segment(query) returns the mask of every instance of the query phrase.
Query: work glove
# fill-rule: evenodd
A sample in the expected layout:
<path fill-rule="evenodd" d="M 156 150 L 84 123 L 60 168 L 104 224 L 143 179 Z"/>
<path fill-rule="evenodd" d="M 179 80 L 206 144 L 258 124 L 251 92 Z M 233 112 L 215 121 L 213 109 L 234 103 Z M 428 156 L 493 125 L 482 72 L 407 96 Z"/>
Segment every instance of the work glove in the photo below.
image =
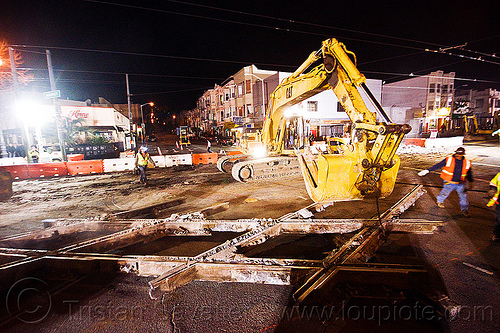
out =
<path fill-rule="evenodd" d="M 421 171 L 418 173 L 419 174 L 417 175 L 422 177 L 428 174 L 429 172 L 430 171 L 426 169 Z"/>

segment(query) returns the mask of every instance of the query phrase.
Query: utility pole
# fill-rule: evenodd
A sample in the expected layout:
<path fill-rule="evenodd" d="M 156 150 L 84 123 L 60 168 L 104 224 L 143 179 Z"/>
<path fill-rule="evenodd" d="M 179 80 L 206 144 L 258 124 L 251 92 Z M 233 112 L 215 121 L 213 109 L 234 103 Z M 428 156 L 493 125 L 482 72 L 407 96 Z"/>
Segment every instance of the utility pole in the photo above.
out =
<path fill-rule="evenodd" d="M 17 107 L 19 96 L 19 87 L 16 67 L 14 51 L 13 47 L 8 47 L 11 67 L 14 91 L 14 98 L 15 112 L 18 112 Z M 29 130 L 27 126 L 27 122 L 23 120 L 22 129 L 22 135 L 24 150 L 28 162 L 31 162 L 31 158 L 28 153 L 31 145 L 29 138 Z"/>
<path fill-rule="evenodd" d="M 61 114 L 61 110 L 59 102 L 57 97 L 52 99 L 55 108 L 56 122 L 56 126 L 58 138 L 62 156 L 63 161 L 67 161 L 66 151 L 65 146 L 63 124 Z M 47 61 L 49 74 L 49 79 L 52 92 L 53 91 L 57 90 L 53 70 L 50 50 L 46 50 Z"/>
<path fill-rule="evenodd" d="M 135 142 L 133 134 L 133 118 L 131 108 L 131 99 L 129 83 L 129 77 L 127 73 L 126 76 L 126 86 L 127 92 L 128 112 L 129 120 L 130 140 L 132 149 L 136 148 L 135 147 Z"/>

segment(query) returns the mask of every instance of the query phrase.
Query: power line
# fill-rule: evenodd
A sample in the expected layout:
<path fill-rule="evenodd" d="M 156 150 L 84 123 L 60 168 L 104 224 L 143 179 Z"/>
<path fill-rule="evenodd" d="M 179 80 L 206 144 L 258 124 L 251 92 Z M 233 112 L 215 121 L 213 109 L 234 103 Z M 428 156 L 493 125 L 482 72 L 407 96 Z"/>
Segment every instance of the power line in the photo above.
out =
<path fill-rule="evenodd" d="M 194 6 L 203 8 L 207 8 L 222 11 L 239 14 L 257 17 L 280 21 L 290 23 L 306 25 L 316 27 L 339 30 L 348 32 L 361 34 L 378 37 L 381 37 L 398 40 L 431 45 L 438 46 L 442 46 L 442 45 L 434 43 L 399 37 L 362 31 L 331 26 L 289 19 L 285 19 L 266 15 L 251 13 L 212 6 L 207 5 L 197 4 L 176 0 L 166 0 L 166 1 Z"/>
<path fill-rule="evenodd" d="M 128 74 L 131 76 L 136 76 L 157 77 L 172 78 L 189 79 L 204 80 L 202 79 L 211 80 L 222 80 L 225 78 L 209 77 L 183 76 L 169 75 L 158 74 L 142 73 L 119 72 L 103 71 L 78 70 L 54 69 L 55 72 L 66 73 L 80 73 L 95 74 L 118 75 L 123 75 Z M 16 69 L 22 70 L 26 70 L 46 72 L 48 70 L 45 68 L 29 68 L 31 67 L 19 68 Z"/>
<path fill-rule="evenodd" d="M 97 0 L 82 0 L 80 1 L 116 6 L 149 11 L 172 14 L 190 17 L 199 18 L 223 22 L 256 27 L 273 30 L 274 31 L 280 31 L 319 36 L 326 38 L 330 37 L 330 35 L 320 33 L 308 32 L 299 30 L 266 25 L 232 20 L 227 19 L 223 19 L 200 15 L 194 14 L 190 14 L 167 10 L 150 8 L 141 6 L 122 4 L 112 2 Z M 397 44 L 374 41 L 348 37 L 343 36 L 342 39 L 382 45 L 418 50 L 422 50 L 422 48 L 401 45 Z M 418 42 L 433 45 L 437 46 L 434 43 Z M 305 22 L 296 21 L 305 25 Z M 398 39 L 400 38 L 394 37 L 392 37 Z"/>
<path fill-rule="evenodd" d="M 45 49 L 64 50 L 68 51 L 89 52 L 98 53 L 113 54 L 133 56 L 141 56 L 163 58 L 178 59 L 182 60 L 203 61 L 225 63 L 243 64 L 247 65 L 252 62 L 244 61 L 239 61 L 223 59 L 215 59 L 205 58 L 189 57 L 177 56 L 154 54 L 120 51 L 105 50 L 91 49 L 81 48 L 63 47 L 57 46 L 23 45 L 18 44 L 14 45 L 10 45 L 11 47 L 22 48 L 40 48 Z M 254 63 L 257 65 L 267 66 L 284 67 L 291 67 L 295 68 L 297 66 L 276 64 L 262 63 Z M 87 0 L 81 0 L 84 1 L 89 1 Z"/>

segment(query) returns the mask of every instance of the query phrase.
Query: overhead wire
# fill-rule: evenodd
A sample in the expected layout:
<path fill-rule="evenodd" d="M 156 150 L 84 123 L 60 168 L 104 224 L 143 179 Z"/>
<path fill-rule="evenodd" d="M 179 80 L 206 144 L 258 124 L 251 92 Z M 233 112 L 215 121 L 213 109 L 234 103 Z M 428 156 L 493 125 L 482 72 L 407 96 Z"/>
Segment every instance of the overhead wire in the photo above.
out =
<path fill-rule="evenodd" d="M 240 25 L 244 25 L 268 29 L 275 31 L 281 31 L 298 33 L 324 37 L 330 37 L 330 35 L 293 29 L 246 22 L 238 21 L 234 20 L 217 18 L 208 16 L 188 13 L 183 13 L 176 11 L 167 10 L 134 5 L 124 4 L 99 0 L 80 0 L 86 2 L 103 4 L 129 8 L 138 9 L 163 13 L 173 14 L 190 17 L 199 18 L 236 24 Z M 422 48 L 389 43 L 381 42 L 370 40 L 365 40 L 357 38 L 345 37 L 344 35 L 343 39 L 382 45 L 389 46 L 400 47 L 410 49 L 421 50 Z M 295 23 L 306 24 L 305 22 L 289 20 L 289 22 Z M 438 44 L 423 42 L 418 42 L 438 46 Z M 249 14 L 250 13 L 240 12 L 241 13 Z M 251 14 L 255 16 L 259 14 Z M 280 19 L 286 21 L 285 19 Z M 278 19 L 280 18 L 273 18 Z"/>
<path fill-rule="evenodd" d="M 438 44 L 434 43 L 392 36 L 330 26 L 264 15 L 199 4 L 195 4 L 184 1 L 176 0 L 165 0 L 171 2 L 228 12 L 274 20 L 295 24 L 317 27 L 367 35 L 414 43 L 431 45 L 436 46 L 443 46 Z M 186 60 L 215 62 L 224 63 L 243 64 L 247 65 L 249 62 L 243 61 L 220 59 L 153 54 L 134 52 L 80 48 L 63 47 L 52 46 L 12 45 L 13 47 L 20 48 L 25 52 L 40 54 L 46 54 L 43 52 L 35 51 L 29 49 L 44 48 L 82 52 L 91 52 L 132 56 L 142 56 Z M 189 13 L 139 6 L 99 0 L 80 0 L 86 2 L 117 6 L 156 12 L 172 14 L 218 21 L 229 23 L 245 25 L 268 29 L 319 36 L 329 36 L 325 34 L 286 28 L 262 24 L 251 23 L 229 19 L 225 19 Z M 360 38 L 343 37 L 344 39 L 357 41 L 366 43 L 370 43 L 416 50 L 418 51 L 409 54 L 389 57 L 362 63 L 363 65 L 416 55 L 426 52 L 433 51 L 428 49 L 424 49 L 420 47 L 360 39 Z M 127 73 L 96 71 L 55 70 L 59 72 L 75 72 L 101 74 L 126 74 L 139 76 L 164 77 L 187 79 L 211 79 L 206 77 L 174 76 L 153 74 L 137 73 Z M 254 64 L 261 66 L 271 66 L 278 67 L 295 68 L 296 66 L 279 64 L 259 63 Z M 495 62 L 454 54 L 450 52 L 438 52 L 454 56 L 459 56 L 471 60 L 479 60 L 496 64 L 500 64 Z M 483 80 L 473 79 L 463 79 L 478 82 Z M 411 76 L 411 74 L 395 74 L 401 76 Z M 449 64 L 438 67 L 441 68 L 452 64 Z M 485 80 L 483 82 L 495 82 Z M 471 50 L 466 50 L 469 52 L 475 52 Z M 498 37 L 494 36 L 485 39 Z M 395 79 L 390 77 L 388 80 Z"/>

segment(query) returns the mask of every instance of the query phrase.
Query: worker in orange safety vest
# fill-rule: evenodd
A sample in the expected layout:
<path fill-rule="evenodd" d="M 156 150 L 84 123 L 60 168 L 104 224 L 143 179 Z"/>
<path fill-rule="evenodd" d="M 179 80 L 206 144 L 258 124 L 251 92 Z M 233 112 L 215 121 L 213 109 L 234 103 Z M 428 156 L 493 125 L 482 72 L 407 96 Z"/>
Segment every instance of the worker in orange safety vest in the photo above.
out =
<path fill-rule="evenodd" d="M 493 241 L 500 241 L 500 198 L 499 200 L 500 192 L 500 171 L 490 182 L 490 192 L 491 198 L 487 204 L 488 208 L 496 205 L 495 214 L 495 223 L 492 238 Z"/>
<path fill-rule="evenodd" d="M 425 170 L 419 171 L 418 176 L 424 176 L 432 171 L 442 168 L 440 177 L 443 179 L 443 188 L 436 198 L 438 207 L 444 208 L 444 201 L 454 189 L 459 194 L 459 202 L 462 214 L 466 217 L 470 217 L 468 210 L 469 203 L 467 199 L 465 182 L 468 181 L 471 189 L 473 185 L 473 180 L 471 166 L 471 162 L 465 158 L 465 148 L 459 147 L 452 156 L 449 156 L 440 162 Z"/>

